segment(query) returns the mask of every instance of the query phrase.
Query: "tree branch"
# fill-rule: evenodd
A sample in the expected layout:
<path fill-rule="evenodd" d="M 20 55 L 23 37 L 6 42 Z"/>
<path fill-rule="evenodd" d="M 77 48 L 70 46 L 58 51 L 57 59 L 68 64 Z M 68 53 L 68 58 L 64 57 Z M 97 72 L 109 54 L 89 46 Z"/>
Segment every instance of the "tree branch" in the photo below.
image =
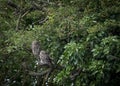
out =
<path fill-rule="evenodd" d="M 51 70 L 49 69 L 46 70 L 40 73 L 33 72 L 29 72 L 29 75 L 36 76 L 42 76 L 46 74 Z"/>
<path fill-rule="evenodd" d="M 20 13 L 17 20 L 16 27 L 16 31 L 20 30 L 19 29 L 21 17 L 21 13 Z"/>
<path fill-rule="evenodd" d="M 19 7 L 14 3 L 10 0 L 8 0 L 7 4 L 13 8 L 18 9 Z"/>

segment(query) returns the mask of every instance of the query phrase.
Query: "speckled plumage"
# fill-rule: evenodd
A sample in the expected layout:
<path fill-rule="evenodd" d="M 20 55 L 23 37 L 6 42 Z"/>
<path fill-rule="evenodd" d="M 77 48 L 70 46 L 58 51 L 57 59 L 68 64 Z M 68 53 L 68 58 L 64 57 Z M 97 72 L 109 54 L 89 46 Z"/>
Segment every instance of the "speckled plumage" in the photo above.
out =
<path fill-rule="evenodd" d="M 47 52 L 43 50 L 41 50 L 39 55 L 40 61 L 41 64 L 46 65 L 52 65 L 51 59 L 50 58 Z"/>
<path fill-rule="evenodd" d="M 32 51 L 33 55 L 37 57 L 38 58 L 40 51 L 40 46 L 39 42 L 35 40 L 35 41 L 32 42 Z"/>
<path fill-rule="evenodd" d="M 36 40 L 32 42 L 32 51 L 33 55 L 37 58 L 39 64 L 41 65 L 45 65 L 52 66 L 52 62 L 49 56 L 49 54 L 45 51 L 40 49 L 40 45 L 38 41 L 36 41 Z"/>

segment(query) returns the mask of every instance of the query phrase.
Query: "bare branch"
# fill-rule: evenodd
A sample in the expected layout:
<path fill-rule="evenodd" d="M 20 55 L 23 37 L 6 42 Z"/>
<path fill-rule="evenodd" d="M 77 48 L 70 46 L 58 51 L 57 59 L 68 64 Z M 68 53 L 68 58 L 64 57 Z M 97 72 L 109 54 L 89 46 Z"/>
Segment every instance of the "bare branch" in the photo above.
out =
<path fill-rule="evenodd" d="M 42 20 L 40 20 L 33 22 L 33 25 L 37 23 L 41 24 L 45 23 L 48 19 L 47 17 Z"/>
<path fill-rule="evenodd" d="M 21 14 L 19 14 L 16 25 L 16 31 L 20 30 L 19 29 L 21 17 Z"/>
<path fill-rule="evenodd" d="M 28 14 L 29 12 L 30 14 L 30 10 L 27 10 L 22 16 L 22 18 Z"/>
<path fill-rule="evenodd" d="M 29 72 L 29 75 L 36 76 L 42 76 L 47 74 L 50 70 L 51 69 L 48 69 L 40 73 L 33 72 Z"/>
<path fill-rule="evenodd" d="M 34 4 L 32 4 L 35 9 L 42 10 L 43 8 L 43 6 L 41 6 L 38 4 L 34 2 L 32 3 Z"/>

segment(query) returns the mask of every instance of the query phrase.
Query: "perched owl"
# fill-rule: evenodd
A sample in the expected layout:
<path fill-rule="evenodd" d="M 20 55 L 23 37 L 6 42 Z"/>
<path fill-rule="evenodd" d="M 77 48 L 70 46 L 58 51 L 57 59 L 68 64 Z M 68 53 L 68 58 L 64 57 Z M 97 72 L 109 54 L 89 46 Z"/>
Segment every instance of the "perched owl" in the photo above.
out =
<path fill-rule="evenodd" d="M 37 57 L 38 59 L 39 57 L 40 49 L 40 45 L 38 41 L 36 41 L 36 40 L 32 42 L 32 51 L 33 55 Z"/>
<path fill-rule="evenodd" d="M 47 52 L 42 50 L 41 49 L 39 56 L 40 60 L 40 64 L 43 65 L 53 66 L 52 65 L 52 61 L 49 56 Z"/>

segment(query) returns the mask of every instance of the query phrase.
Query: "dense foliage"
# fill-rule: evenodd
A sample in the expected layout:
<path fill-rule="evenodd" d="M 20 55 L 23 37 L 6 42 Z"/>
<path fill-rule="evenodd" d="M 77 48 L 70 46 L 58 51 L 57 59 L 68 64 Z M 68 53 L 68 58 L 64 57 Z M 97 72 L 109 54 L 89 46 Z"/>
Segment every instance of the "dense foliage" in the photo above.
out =
<path fill-rule="evenodd" d="M 50 76 L 48 81 L 50 86 L 69 86 L 73 85 L 78 86 L 120 86 L 120 27 L 120 1 L 118 0 L 60 0 L 0 0 L 0 86 L 33 86 L 37 84 L 36 79 L 38 78 L 32 76 L 27 73 L 29 72 L 25 70 L 23 66 L 23 61 L 25 61 L 30 72 L 31 71 L 36 71 L 36 60 L 32 54 L 31 49 L 31 42 L 34 40 L 38 40 L 41 44 L 42 49 L 46 50 L 54 61 L 56 65 L 60 65 L 64 67 L 62 70 L 57 70 L 53 72 Z M 72 72 L 76 74 L 79 69 L 81 69 L 81 71 L 74 79 L 70 77 Z M 41 77 L 41 86 L 44 78 L 45 77 Z"/>

